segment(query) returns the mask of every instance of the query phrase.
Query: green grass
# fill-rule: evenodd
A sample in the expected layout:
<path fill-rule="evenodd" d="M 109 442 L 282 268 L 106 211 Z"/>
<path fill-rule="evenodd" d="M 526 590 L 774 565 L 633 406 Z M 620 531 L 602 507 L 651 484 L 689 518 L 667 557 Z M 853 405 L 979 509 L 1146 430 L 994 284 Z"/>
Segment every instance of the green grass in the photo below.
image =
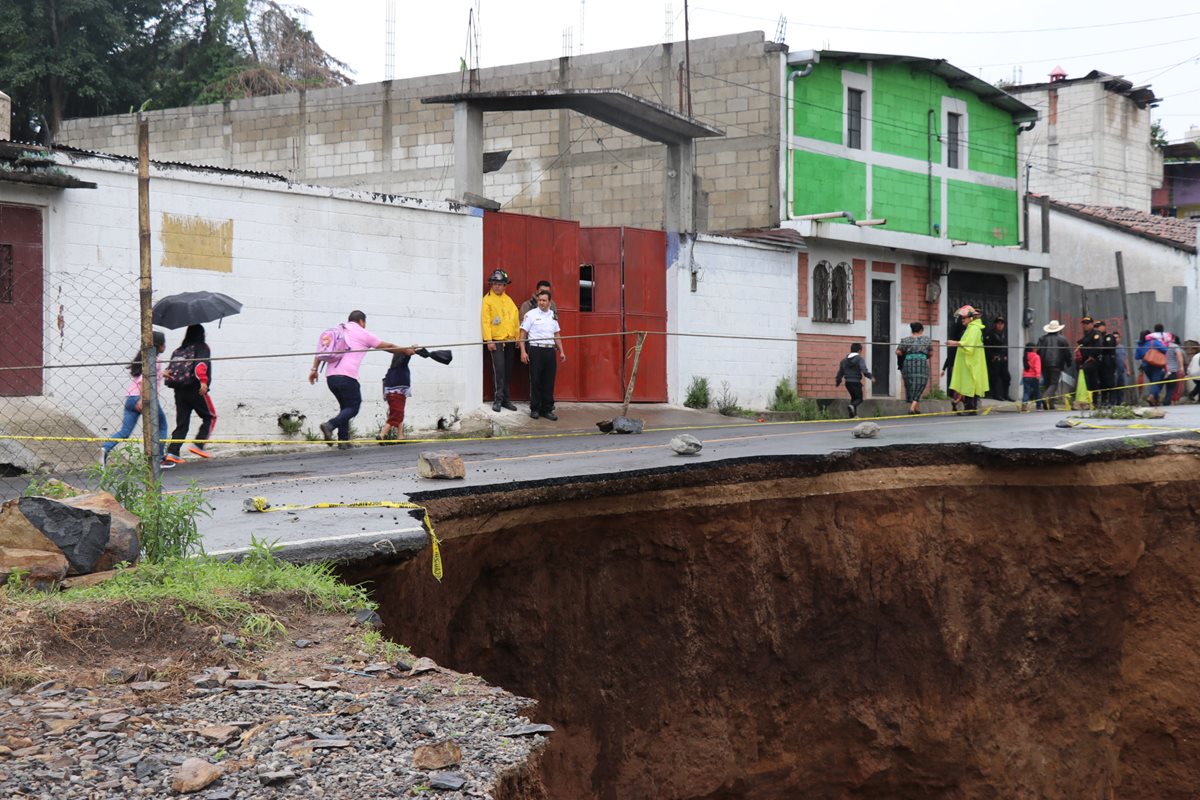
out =
<path fill-rule="evenodd" d="M 708 408 L 711 403 L 709 384 L 707 378 L 694 376 L 689 384 L 684 402 L 685 407 L 702 410 Z"/>
<path fill-rule="evenodd" d="M 929 388 L 924 397 L 927 400 L 948 400 L 950 399 L 946 392 L 940 388 L 935 386 L 930 388 Z"/>

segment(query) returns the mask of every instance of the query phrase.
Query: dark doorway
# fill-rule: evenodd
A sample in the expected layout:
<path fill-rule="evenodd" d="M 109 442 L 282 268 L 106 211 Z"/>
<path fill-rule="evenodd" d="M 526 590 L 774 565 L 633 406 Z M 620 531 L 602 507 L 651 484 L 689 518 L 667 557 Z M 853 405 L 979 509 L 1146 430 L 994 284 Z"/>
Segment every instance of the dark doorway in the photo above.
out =
<path fill-rule="evenodd" d="M 952 325 L 954 312 L 966 303 L 982 311 L 983 324 L 988 325 L 998 316 L 1007 316 L 1009 288 L 1007 278 L 1001 275 L 971 272 L 955 271 L 948 276 L 948 324 Z"/>
<path fill-rule="evenodd" d="M 42 210 L 35 208 L 0 204 L 0 315 L 8 335 L 6 346 L 0 348 L 0 367 L 31 367 L 27 369 L 0 369 L 0 396 L 34 396 L 42 394 L 43 316 Z"/>
<path fill-rule="evenodd" d="M 893 364 L 892 353 L 895 347 L 891 344 L 892 332 L 891 307 L 892 303 L 892 281 L 884 280 L 873 280 L 871 296 L 871 368 L 876 380 L 872 387 L 872 394 L 876 396 L 891 396 L 890 380 Z"/>

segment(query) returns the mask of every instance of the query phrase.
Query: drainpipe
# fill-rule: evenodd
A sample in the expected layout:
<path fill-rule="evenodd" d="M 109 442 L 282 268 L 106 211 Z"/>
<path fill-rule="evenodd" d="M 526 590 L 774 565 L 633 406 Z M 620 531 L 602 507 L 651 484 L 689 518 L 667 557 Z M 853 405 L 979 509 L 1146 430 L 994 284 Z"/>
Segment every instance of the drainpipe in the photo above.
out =
<path fill-rule="evenodd" d="M 792 184 L 791 177 L 790 141 L 793 133 L 795 112 L 795 80 L 805 78 L 810 75 L 815 66 L 816 60 L 809 62 L 803 70 L 793 73 L 787 83 L 787 102 L 786 106 L 787 122 L 784 128 L 784 145 L 782 150 L 785 159 L 784 168 L 784 205 L 786 209 L 786 219 L 790 221 L 797 219 L 794 213 L 794 205 L 791 193 Z M 784 64 L 785 71 L 789 67 L 785 59 Z"/>
<path fill-rule="evenodd" d="M 932 235 L 933 230 L 932 211 L 933 176 L 932 173 L 932 145 L 934 133 L 933 117 L 935 113 L 935 109 L 929 108 L 927 115 L 927 235 Z"/>

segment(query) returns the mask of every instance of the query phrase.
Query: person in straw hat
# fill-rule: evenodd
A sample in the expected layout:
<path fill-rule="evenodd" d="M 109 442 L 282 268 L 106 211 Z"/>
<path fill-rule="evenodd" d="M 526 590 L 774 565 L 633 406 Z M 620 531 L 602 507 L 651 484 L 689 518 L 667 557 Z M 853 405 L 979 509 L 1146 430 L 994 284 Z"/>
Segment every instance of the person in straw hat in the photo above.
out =
<path fill-rule="evenodd" d="M 1037 405 L 1039 409 L 1053 410 L 1056 398 L 1066 393 L 1062 381 L 1063 370 L 1068 369 L 1071 363 L 1071 345 L 1062 333 L 1066 325 L 1055 319 L 1043 326 L 1044 333 L 1036 342 L 1036 352 L 1041 360 L 1042 370 L 1042 385 L 1040 399 Z"/>

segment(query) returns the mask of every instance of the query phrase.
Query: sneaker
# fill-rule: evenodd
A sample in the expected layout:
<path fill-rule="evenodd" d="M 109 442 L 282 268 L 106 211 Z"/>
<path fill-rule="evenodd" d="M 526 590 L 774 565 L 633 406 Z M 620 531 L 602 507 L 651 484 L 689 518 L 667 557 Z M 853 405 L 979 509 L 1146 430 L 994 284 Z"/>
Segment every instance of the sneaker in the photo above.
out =
<path fill-rule="evenodd" d="M 558 419 L 557 415 L 552 412 L 548 412 L 543 414 L 543 418 L 552 421 L 557 421 Z"/>
<path fill-rule="evenodd" d="M 175 463 L 164 458 L 159 465 L 161 470 L 167 470 L 175 468 L 176 464 Z"/>
<path fill-rule="evenodd" d="M 209 459 L 213 456 L 207 451 L 198 446 L 189 446 L 188 448 L 189 452 L 199 457 L 206 459 Z"/>
<path fill-rule="evenodd" d="M 855 407 L 851 404 L 848 404 L 847 407 L 848 413 L 848 417 L 852 419 L 857 416 Z"/>
<path fill-rule="evenodd" d="M 319 429 L 325 441 L 332 444 L 334 440 L 334 435 L 333 437 L 334 430 L 328 422 L 324 422 L 319 425 Z"/>
<path fill-rule="evenodd" d="M 513 411 L 517 411 L 517 407 L 509 400 L 503 400 L 500 405 L 505 409 Z"/>
<path fill-rule="evenodd" d="M 182 458 L 173 454 L 168 453 L 163 459 L 164 463 L 170 463 L 172 466 L 185 463 L 185 460 Z"/>

